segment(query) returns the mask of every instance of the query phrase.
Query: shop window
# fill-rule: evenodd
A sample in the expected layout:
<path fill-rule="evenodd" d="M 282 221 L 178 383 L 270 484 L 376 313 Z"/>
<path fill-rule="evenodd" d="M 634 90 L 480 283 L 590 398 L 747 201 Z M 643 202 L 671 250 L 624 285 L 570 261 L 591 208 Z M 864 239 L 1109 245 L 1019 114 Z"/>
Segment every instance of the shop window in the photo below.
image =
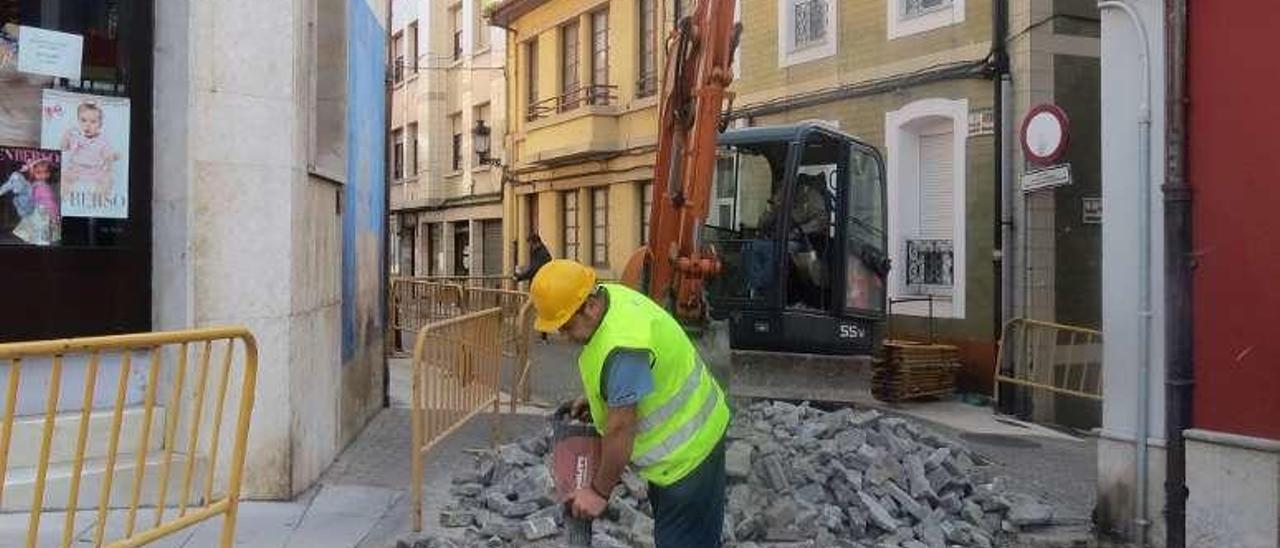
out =
<path fill-rule="evenodd" d="M 137 80 L 142 68 L 134 64 L 151 60 L 148 33 L 134 26 L 140 19 L 136 10 L 150 9 L 150 4 L 129 1 L 85 2 L 46 0 L 42 2 L 0 2 L 0 112 L 0 246 L 134 247 L 146 244 L 150 228 L 137 222 L 140 214 L 149 209 L 150 184 L 137 169 L 150 163 L 150 151 L 141 151 L 134 143 L 147 141 L 138 131 L 150 131 L 149 106 L 136 101 L 149 96 L 148 84 Z M 36 60 L 20 59 L 18 53 L 23 44 L 37 39 L 49 46 L 52 53 Z"/>

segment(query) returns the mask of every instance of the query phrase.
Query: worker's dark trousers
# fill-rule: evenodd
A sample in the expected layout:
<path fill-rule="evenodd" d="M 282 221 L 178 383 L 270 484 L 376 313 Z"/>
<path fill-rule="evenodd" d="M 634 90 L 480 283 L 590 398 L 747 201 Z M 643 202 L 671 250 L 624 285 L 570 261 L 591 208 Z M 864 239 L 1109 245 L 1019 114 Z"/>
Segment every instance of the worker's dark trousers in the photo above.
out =
<path fill-rule="evenodd" d="M 721 544 L 725 502 L 726 477 L 724 457 L 725 449 L 723 438 L 716 447 L 692 473 L 678 482 L 667 487 L 650 486 L 649 495 L 655 520 L 655 542 L 657 548 L 719 548 Z"/>

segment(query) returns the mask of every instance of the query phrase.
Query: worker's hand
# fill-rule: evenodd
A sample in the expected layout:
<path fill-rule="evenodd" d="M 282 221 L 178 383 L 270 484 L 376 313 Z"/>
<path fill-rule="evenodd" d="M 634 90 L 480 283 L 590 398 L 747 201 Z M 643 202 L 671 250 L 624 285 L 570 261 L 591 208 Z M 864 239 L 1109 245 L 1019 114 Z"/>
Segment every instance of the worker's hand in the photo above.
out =
<path fill-rule="evenodd" d="M 567 503 L 572 516 L 579 519 L 595 519 L 603 514 L 609 502 L 589 487 L 577 490 L 570 494 Z"/>
<path fill-rule="evenodd" d="M 555 417 L 566 417 L 584 422 L 591 422 L 591 418 L 589 406 L 585 398 L 580 397 L 570 401 L 562 402 L 557 408 L 555 412 Z"/>
<path fill-rule="evenodd" d="M 573 418 L 583 422 L 591 422 L 591 417 L 589 405 L 587 401 L 584 397 L 578 397 L 570 403 L 570 416 Z"/>

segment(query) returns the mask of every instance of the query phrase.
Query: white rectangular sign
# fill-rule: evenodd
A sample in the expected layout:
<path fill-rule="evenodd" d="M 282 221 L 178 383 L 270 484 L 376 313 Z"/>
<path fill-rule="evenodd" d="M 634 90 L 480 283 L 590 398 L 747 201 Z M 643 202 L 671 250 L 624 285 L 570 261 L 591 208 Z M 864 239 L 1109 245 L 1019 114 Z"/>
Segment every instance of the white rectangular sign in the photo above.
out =
<path fill-rule="evenodd" d="M 1022 179 L 1022 188 L 1024 192 L 1030 192 L 1052 188 L 1071 184 L 1071 175 L 1069 163 L 1043 169 L 1026 172 Z"/>
<path fill-rule="evenodd" d="M 1082 197 L 1082 222 L 1085 224 L 1101 224 L 1103 220 L 1102 201 L 1101 197 Z"/>
<path fill-rule="evenodd" d="M 18 70 L 22 72 L 66 78 L 73 80 L 80 80 L 84 40 L 80 35 L 52 31 L 35 27 L 22 26 L 19 31 L 18 50 Z"/>

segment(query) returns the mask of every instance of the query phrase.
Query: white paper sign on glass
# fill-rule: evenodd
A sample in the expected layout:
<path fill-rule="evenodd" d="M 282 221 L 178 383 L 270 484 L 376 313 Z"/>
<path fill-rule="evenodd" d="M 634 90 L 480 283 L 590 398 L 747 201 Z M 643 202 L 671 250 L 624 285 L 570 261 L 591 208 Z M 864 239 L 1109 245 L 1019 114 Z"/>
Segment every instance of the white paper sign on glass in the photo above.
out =
<path fill-rule="evenodd" d="M 18 70 L 22 72 L 66 78 L 74 80 L 80 79 L 83 53 L 84 39 L 79 35 L 47 30 L 36 27 L 22 26 L 19 31 L 18 50 Z"/>

